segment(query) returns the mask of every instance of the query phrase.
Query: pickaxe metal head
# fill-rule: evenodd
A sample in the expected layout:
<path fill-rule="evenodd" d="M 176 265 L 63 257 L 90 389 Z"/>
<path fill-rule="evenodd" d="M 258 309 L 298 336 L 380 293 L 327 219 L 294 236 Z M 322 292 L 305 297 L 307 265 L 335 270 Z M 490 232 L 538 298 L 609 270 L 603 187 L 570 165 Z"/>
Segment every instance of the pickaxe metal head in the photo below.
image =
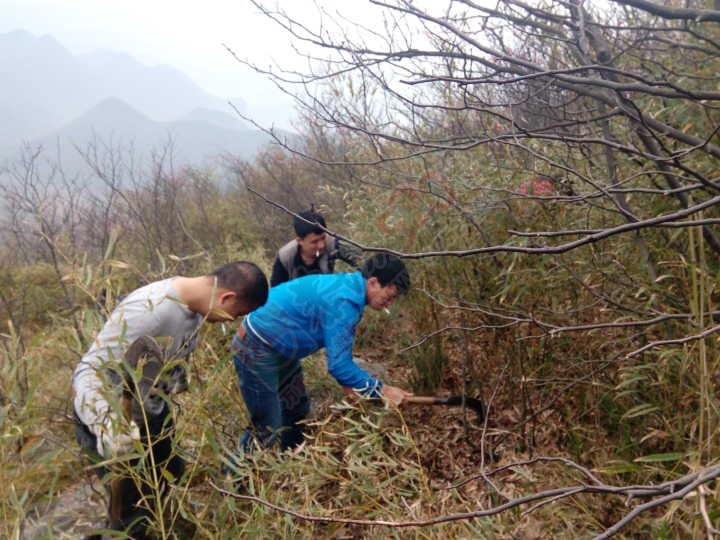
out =
<path fill-rule="evenodd" d="M 464 406 L 474 411 L 477 416 L 477 424 L 481 423 L 485 420 L 486 410 L 485 406 L 482 400 L 460 395 L 444 397 L 424 396 L 412 396 L 403 398 L 403 402 L 434 405 L 455 406 Z"/>

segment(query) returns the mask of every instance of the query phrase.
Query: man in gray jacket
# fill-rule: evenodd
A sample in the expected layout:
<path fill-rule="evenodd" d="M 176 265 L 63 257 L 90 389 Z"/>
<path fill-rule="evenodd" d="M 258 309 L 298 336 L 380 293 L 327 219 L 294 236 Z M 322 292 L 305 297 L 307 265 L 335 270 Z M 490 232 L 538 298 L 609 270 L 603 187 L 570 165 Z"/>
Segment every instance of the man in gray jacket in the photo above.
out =
<path fill-rule="evenodd" d="M 163 348 L 166 357 L 174 360 L 187 358 L 196 347 L 199 329 L 203 321 L 214 322 L 230 321 L 255 309 L 265 303 L 268 292 L 267 277 L 254 263 L 239 261 L 221 266 L 208 275 L 193 277 L 178 276 L 148 284 L 128 294 L 114 310 L 77 366 L 72 379 L 75 412 L 80 421 L 96 439 L 96 452 L 106 458 L 125 452 L 139 436 L 137 426 L 125 425 L 110 405 L 106 393 L 115 389 L 105 388 L 103 369 L 122 359 L 125 349 L 137 338 L 144 335 L 155 338 Z M 180 368 L 171 373 L 171 394 L 187 389 L 185 369 Z"/>
<path fill-rule="evenodd" d="M 82 449 L 96 462 L 104 460 L 113 469 L 114 458 L 128 454 L 136 448 L 135 441 L 142 441 L 153 455 L 149 462 L 156 462 L 156 453 L 170 460 L 153 466 L 167 467 L 168 472 L 176 478 L 182 474 L 182 459 L 170 458 L 172 431 L 167 397 L 188 388 L 184 361 L 196 347 L 200 328 L 204 321 L 213 322 L 231 321 L 263 305 L 268 298 L 268 281 L 263 271 L 252 262 L 237 261 L 223 265 L 207 275 L 192 277 L 178 276 L 148 284 L 128 294 L 113 311 L 76 368 L 72 380 L 76 421 L 76 437 Z M 123 371 L 122 363 L 127 350 L 143 340 L 157 348 L 157 358 L 173 362 L 166 373 L 161 373 L 162 383 L 160 395 L 163 414 L 151 420 L 149 416 L 130 414 L 123 399 L 125 391 L 120 375 Z M 115 530 L 127 530 L 129 537 L 140 539 L 153 536 L 146 534 L 148 512 L 142 506 L 142 487 L 120 467 L 113 475 L 107 475 L 108 467 L 97 467 L 96 472 L 108 485 L 110 497 L 108 526 Z"/>
<path fill-rule="evenodd" d="M 339 259 L 347 263 L 355 270 L 362 262 L 360 254 L 346 246 L 334 237 L 329 235 L 325 232 L 326 224 L 324 217 L 320 214 L 312 210 L 300 212 L 294 219 L 293 224 L 297 237 L 286 244 L 278 251 L 273 267 L 270 282 L 273 287 L 281 283 L 310 274 L 329 274 L 334 272 L 335 261 Z"/>

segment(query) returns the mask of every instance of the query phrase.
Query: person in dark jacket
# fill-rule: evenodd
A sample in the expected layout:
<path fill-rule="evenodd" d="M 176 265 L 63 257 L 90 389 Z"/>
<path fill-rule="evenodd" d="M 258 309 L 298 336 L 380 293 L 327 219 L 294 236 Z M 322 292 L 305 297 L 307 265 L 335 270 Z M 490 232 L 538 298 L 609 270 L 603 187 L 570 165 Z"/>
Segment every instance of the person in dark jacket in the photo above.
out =
<path fill-rule="evenodd" d="M 335 261 L 339 259 L 356 268 L 360 266 L 361 261 L 359 253 L 343 244 L 339 240 L 325 232 L 326 224 L 324 217 L 318 213 L 310 210 L 301 212 L 294 219 L 293 224 L 297 237 L 286 244 L 278 251 L 274 262 L 270 281 L 271 287 L 302 276 L 314 274 L 329 274 L 334 272 Z"/>

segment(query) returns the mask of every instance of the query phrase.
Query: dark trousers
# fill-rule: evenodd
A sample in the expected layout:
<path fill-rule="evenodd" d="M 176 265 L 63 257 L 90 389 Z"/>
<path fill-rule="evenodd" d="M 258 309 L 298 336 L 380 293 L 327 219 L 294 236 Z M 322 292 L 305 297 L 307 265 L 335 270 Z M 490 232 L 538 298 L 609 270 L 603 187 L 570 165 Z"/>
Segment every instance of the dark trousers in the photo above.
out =
<path fill-rule="evenodd" d="M 304 383 L 302 368 L 299 359 L 287 359 L 276 353 L 251 332 L 242 332 L 235 335 L 232 345 L 234 366 L 239 379 L 240 389 L 250 416 L 250 424 L 239 441 L 240 450 L 250 452 L 254 442 L 263 447 L 269 447 L 279 440 L 281 450 L 292 448 L 303 442 L 304 425 L 299 422 L 309 414 L 309 402 Z"/>
<path fill-rule="evenodd" d="M 163 508 L 161 502 L 156 500 L 158 495 L 162 496 L 166 493 L 168 473 L 173 478 L 180 479 L 184 470 L 184 461 L 173 452 L 173 439 L 174 429 L 169 407 L 166 405 L 162 413 L 154 417 L 148 417 L 148 426 L 141 426 L 143 456 L 108 466 L 96 465 L 105 459 L 97 453 L 97 437 L 75 416 L 75 435 L 79 445 L 90 462 L 95 465 L 94 470 L 105 484 L 109 493 L 108 526 L 111 530 L 126 531 L 129 538 L 140 540 L 154 538 L 151 522 L 152 513 L 148 508 L 157 509 Z"/>

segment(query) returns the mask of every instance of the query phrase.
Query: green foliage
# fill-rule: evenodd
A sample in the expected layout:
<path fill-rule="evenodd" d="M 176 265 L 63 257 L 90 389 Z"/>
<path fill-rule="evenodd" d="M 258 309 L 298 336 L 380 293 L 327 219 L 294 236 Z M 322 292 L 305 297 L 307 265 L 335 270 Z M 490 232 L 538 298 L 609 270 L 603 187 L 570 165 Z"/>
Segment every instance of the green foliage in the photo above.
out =
<path fill-rule="evenodd" d="M 0 484 L 11 487 L 0 500 L 1 536 L 16 535 L 25 510 L 69 484 L 79 467 L 70 433 L 69 378 L 77 359 L 117 299 L 139 285 L 172 274 L 201 274 L 230 259 L 250 259 L 269 271 L 273 253 L 293 236 L 290 211 L 315 207 L 326 215 L 330 228 L 365 246 L 405 253 L 414 290 L 387 314 L 368 312 L 359 326 L 356 353 L 386 366 L 390 381 L 419 393 L 479 395 L 491 406 L 488 425 L 474 429 L 443 416 L 402 415 L 367 404 L 328 406 L 341 398 L 319 355 L 305 361 L 311 394 L 321 405 L 310 426 L 311 438 L 299 451 L 282 456 L 272 451 L 245 456 L 238 471 L 252 494 L 298 512 L 327 517 L 400 520 L 417 519 L 502 504 L 507 498 L 581 480 L 551 466 L 508 468 L 511 474 L 461 490 L 445 490 L 447 482 L 471 475 L 537 455 L 569 456 L 606 478 L 631 484 L 662 483 L 717 461 L 720 362 L 714 333 L 719 265 L 710 227 L 645 227 L 559 250 L 577 239 L 671 213 L 716 195 L 717 99 L 694 99 L 694 92 L 717 92 L 717 27 L 692 19 L 675 25 L 626 8 L 582 19 L 564 4 L 548 3 L 526 16 L 484 20 L 458 15 L 453 23 L 498 52 L 494 73 L 461 54 L 472 40 L 422 30 L 429 44 L 448 56 L 417 71 L 412 100 L 394 90 L 381 96 L 383 79 L 365 71 L 374 61 L 343 72 L 321 89 L 316 110 L 307 109 L 294 152 L 270 147 L 251 163 L 234 162 L 231 182 L 221 170 L 186 168 L 176 172 L 161 164 L 78 206 L 89 216 L 87 224 L 77 214 L 58 219 L 50 210 L 73 209 L 76 199 L 32 207 L 23 217 L 44 228 L 39 236 L 8 226 L 0 283 L 0 317 L 3 321 L 0 384 Z M 209 488 L 208 480 L 221 484 L 220 464 L 227 464 L 246 421 L 228 350 L 234 325 L 205 327 L 192 372 L 191 391 L 179 398 L 178 435 L 190 464 L 189 473 L 171 492 L 170 522 L 181 516 L 197 525 L 200 537 L 367 537 L 428 538 L 461 537 L 583 537 L 596 534 L 628 512 L 622 504 L 585 495 L 482 519 L 414 529 L 304 522 L 260 504 L 233 499 Z M 698 498 L 688 498 L 640 519 L 623 532 L 629 537 L 698 537 Z M 718 506 L 714 493 L 706 498 L 708 516 L 717 524 Z M 686 219 L 717 219 L 717 207 L 708 207 Z M 613 48 L 609 62 L 595 57 L 604 38 Z M 444 448 L 432 436 L 420 437 L 423 428 L 444 434 L 450 443 Z M 552 187 L 550 194 L 532 192 L 541 174 Z M 22 202 L 24 185 L 6 191 Z M 578 33 L 587 26 L 600 33 L 589 38 Z M 634 92 L 608 89 L 625 81 Z M 523 72 L 528 65 L 549 71 Z M 518 33 L 505 40 L 504 28 Z"/>
<path fill-rule="evenodd" d="M 38 328 L 49 323 L 53 314 L 68 308 L 64 304 L 63 292 L 52 267 L 45 263 L 38 263 L 27 266 L 10 268 L 3 265 L 0 277 L 0 286 L 3 290 L 0 300 L 0 321 L 14 320 L 21 328 L 26 325 L 32 328 Z"/>
<path fill-rule="evenodd" d="M 308 442 L 296 451 L 282 455 L 272 452 L 263 452 L 244 456 L 235 474 L 241 478 L 250 494 L 305 514 L 334 518 L 354 516 L 361 519 L 400 519 L 406 514 L 406 505 L 412 507 L 415 518 L 421 518 L 424 512 L 432 512 L 432 500 L 425 475 L 417 460 L 417 455 L 410 432 L 397 423 L 396 414 L 381 409 L 352 406 L 346 403 L 337 406 L 309 426 L 312 435 Z M 315 524 L 298 520 L 290 520 L 265 507 L 227 498 L 217 507 L 218 519 L 213 521 L 221 525 L 226 534 L 230 531 L 237 535 L 254 535 L 306 538 L 321 536 L 330 537 L 348 530 L 348 526 L 338 523 Z M 363 535 L 394 535 L 387 528 L 350 526 L 350 530 Z M 467 526 L 462 523 L 438 528 L 438 534 L 462 535 Z M 409 538 L 425 536 L 409 532 L 395 534 Z"/>

